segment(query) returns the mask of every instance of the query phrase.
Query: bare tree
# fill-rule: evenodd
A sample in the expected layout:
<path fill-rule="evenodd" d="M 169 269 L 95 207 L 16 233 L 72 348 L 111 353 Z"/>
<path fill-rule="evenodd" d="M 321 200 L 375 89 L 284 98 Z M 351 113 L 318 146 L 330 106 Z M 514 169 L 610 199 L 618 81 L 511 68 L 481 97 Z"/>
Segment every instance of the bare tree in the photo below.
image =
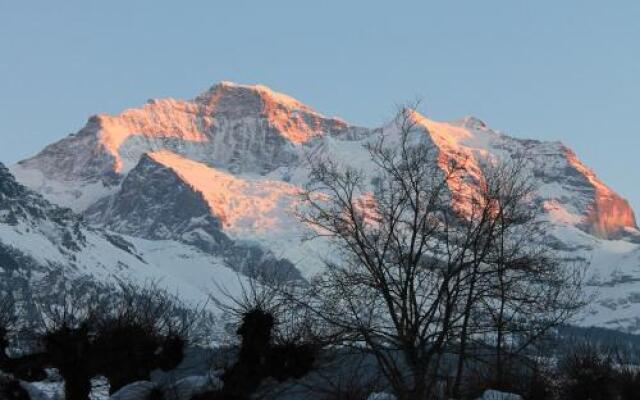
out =
<path fill-rule="evenodd" d="M 504 359 L 518 355 L 550 330 L 570 318 L 585 303 L 582 294 L 583 265 L 572 261 L 562 260 L 545 242 L 547 225 L 537 218 L 535 203 L 531 201 L 536 189 L 526 172 L 526 155 L 517 155 L 507 163 L 485 165 L 475 196 L 470 199 L 472 212 L 467 216 L 466 223 L 482 227 L 480 235 L 472 234 L 473 242 L 470 248 L 473 254 L 470 280 L 466 286 L 466 296 L 463 321 L 459 331 L 454 331 L 458 339 L 458 360 L 452 394 L 458 397 L 466 359 L 472 355 L 467 346 L 467 342 L 472 339 L 484 349 L 489 342 L 494 342 L 494 382 L 501 383 Z"/>
<path fill-rule="evenodd" d="M 425 399 L 438 391 L 439 378 L 443 373 L 442 362 L 445 354 L 455 347 L 459 355 L 457 377 L 462 376 L 468 341 L 495 328 L 497 319 L 503 334 L 506 319 L 513 323 L 528 307 L 526 315 L 545 314 L 564 304 L 559 302 L 529 301 L 525 298 L 535 291 L 539 300 L 550 294 L 568 301 L 574 297 L 563 295 L 570 285 L 560 285 L 560 264 L 545 251 L 532 251 L 518 242 L 536 223 L 530 204 L 532 189 L 521 166 L 485 168 L 487 172 L 479 178 L 466 159 L 448 160 L 440 155 L 416 122 L 417 118 L 413 108 L 403 108 L 395 121 L 395 129 L 388 135 L 383 134 L 366 146 L 375 168 L 374 173 L 352 168 L 328 159 L 311 159 L 311 183 L 304 193 L 299 218 L 312 229 L 311 238 L 327 236 L 338 253 L 327 264 L 326 271 L 313 280 L 311 287 L 300 301 L 316 311 L 317 317 L 325 321 L 340 344 L 358 347 L 372 355 L 399 399 Z M 560 312 L 553 322 L 558 323 L 571 314 Z M 468 191 L 469 183 L 480 189 Z"/>

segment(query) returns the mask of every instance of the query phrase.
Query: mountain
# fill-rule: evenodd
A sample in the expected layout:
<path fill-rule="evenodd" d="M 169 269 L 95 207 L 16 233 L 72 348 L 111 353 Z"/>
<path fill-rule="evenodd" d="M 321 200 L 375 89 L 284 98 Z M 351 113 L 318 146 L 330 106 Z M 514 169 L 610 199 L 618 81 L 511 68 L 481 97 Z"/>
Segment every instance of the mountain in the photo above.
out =
<path fill-rule="evenodd" d="M 308 277 L 320 270 L 330 249 L 328 242 L 312 243 L 301 241 L 305 230 L 294 217 L 300 189 L 308 182 L 308 158 L 331 156 L 343 164 L 376 173 L 363 146 L 381 133 L 394 136 L 393 123 L 377 128 L 358 127 L 336 118 L 325 117 L 297 100 L 264 87 L 221 82 L 191 100 L 155 99 L 142 106 L 117 115 L 93 115 L 80 131 L 46 147 L 38 154 L 10 168 L 19 181 L 52 202 L 69 208 L 87 218 L 88 227 L 146 243 L 168 243 L 218 259 L 218 264 L 244 272 L 268 271 L 268 275 L 283 271 L 285 276 Z M 548 238 L 559 251 L 591 262 L 589 285 L 599 299 L 579 322 L 640 332 L 640 235 L 629 203 L 608 187 L 562 143 L 515 138 L 490 128 L 483 122 L 471 116 L 454 122 L 435 122 L 415 112 L 412 117 L 418 131 L 436 152 L 433 162 L 445 170 L 449 160 L 466 160 L 470 174 L 455 190 L 476 191 L 486 162 L 526 155 L 526 166 L 538 187 L 535 202 L 542 218 L 551 222 Z M 179 260 L 171 273 L 182 276 Z"/>

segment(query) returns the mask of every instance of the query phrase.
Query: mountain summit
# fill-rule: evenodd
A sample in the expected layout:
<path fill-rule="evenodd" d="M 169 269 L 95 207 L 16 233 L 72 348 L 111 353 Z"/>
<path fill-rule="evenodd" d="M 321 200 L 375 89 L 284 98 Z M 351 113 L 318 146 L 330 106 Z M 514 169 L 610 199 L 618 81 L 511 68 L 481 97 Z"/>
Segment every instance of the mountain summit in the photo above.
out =
<path fill-rule="evenodd" d="M 161 99 L 148 101 L 144 106 L 128 110 L 116 115 L 99 114 L 91 117 L 85 126 L 78 133 L 49 146 L 34 158 L 20 163 L 27 168 L 41 170 L 47 178 L 65 181 L 77 180 L 110 182 L 114 175 L 123 175 L 136 165 L 137 161 L 145 152 L 166 149 L 209 163 L 254 172 L 262 172 L 285 164 L 295 158 L 291 148 L 325 134 L 336 135 L 351 130 L 347 124 L 337 119 L 324 117 L 291 97 L 273 91 L 263 86 L 249 86 L 222 82 L 192 100 Z"/>

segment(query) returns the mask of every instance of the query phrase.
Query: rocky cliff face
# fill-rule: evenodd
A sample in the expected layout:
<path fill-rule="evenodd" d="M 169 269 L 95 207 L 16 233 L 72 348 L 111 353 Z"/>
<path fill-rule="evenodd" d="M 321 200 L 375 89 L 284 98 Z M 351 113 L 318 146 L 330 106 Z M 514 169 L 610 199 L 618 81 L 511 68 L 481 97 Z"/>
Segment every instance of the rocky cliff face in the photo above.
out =
<path fill-rule="evenodd" d="M 83 232 L 81 219 L 72 213 L 70 209 L 56 206 L 49 203 L 39 195 L 29 190 L 17 182 L 6 167 L 0 163 L 0 224 L 4 224 L 6 228 L 18 231 L 23 230 L 30 232 L 35 231 L 43 236 L 63 253 L 70 253 L 80 250 L 86 246 L 86 237 Z"/>
<path fill-rule="evenodd" d="M 196 240 L 206 242 L 211 249 L 217 249 L 230 240 L 220 230 L 220 222 L 212 215 L 201 193 L 193 189 L 177 176 L 174 171 L 158 163 L 147 155 L 143 155 L 138 164 L 124 179 L 117 193 L 102 199 L 87 209 L 85 215 L 90 222 L 120 233 L 155 240 L 162 240 L 180 238 Z"/>
<path fill-rule="evenodd" d="M 89 222 L 97 226 L 125 235 L 152 240 L 170 240 L 189 245 L 206 253 L 217 257 L 229 268 L 251 276 L 262 276 L 269 275 L 271 279 L 301 279 L 300 274 L 290 261 L 278 258 L 273 253 L 250 241 L 234 241 L 222 231 L 227 215 L 206 199 L 211 193 L 221 193 L 226 201 L 239 201 L 227 197 L 224 182 L 217 182 L 212 178 L 209 183 L 208 191 L 205 195 L 197 189 L 197 183 L 190 182 L 185 170 L 170 162 L 174 159 L 182 160 L 171 152 L 145 154 L 134 168 L 124 178 L 117 192 L 100 200 L 86 210 L 84 214 Z"/>
<path fill-rule="evenodd" d="M 588 190 L 590 201 L 586 208 L 586 216 L 584 225 L 592 233 L 598 236 L 607 238 L 614 237 L 624 228 L 637 228 L 634 212 L 627 201 L 614 192 L 596 177 L 595 173 L 578 160 L 574 152 L 569 149 L 565 148 L 565 156 L 570 169 L 573 169 L 573 174 L 581 179 Z"/>
<path fill-rule="evenodd" d="M 637 229 L 634 213 L 626 200 L 622 198 L 596 177 L 595 173 L 583 164 L 571 150 L 559 142 L 546 142 L 513 138 L 488 128 L 485 123 L 474 118 L 469 118 L 452 123 L 443 123 L 432 121 L 416 113 L 414 117 L 418 127 L 422 127 L 432 143 L 438 149 L 439 157 L 438 162 L 444 167 L 449 160 L 464 160 L 471 176 L 468 181 L 454 189 L 473 193 L 483 176 L 483 166 L 497 160 L 506 160 L 524 156 L 530 173 L 539 189 L 537 201 L 542 205 L 541 211 L 547 213 L 552 222 L 575 225 L 588 232 L 602 238 L 614 237 L 625 228 Z"/>

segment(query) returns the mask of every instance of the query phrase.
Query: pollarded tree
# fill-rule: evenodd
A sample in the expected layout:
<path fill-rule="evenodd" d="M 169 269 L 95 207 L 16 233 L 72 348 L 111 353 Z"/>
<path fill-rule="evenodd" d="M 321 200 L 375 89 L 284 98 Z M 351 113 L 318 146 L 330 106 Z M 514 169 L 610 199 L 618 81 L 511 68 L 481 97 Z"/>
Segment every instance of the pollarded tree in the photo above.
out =
<path fill-rule="evenodd" d="M 273 389 L 279 391 L 287 388 L 262 387 L 265 381 L 272 379 L 280 383 L 301 378 L 313 370 L 322 346 L 314 334 L 313 319 L 308 316 L 307 309 L 289 301 L 288 295 L 299 287 L 301 282 L 296 280 L 284 281 L 277 277 L 271 280 L 263 275 L 258 275 L 256 279 L 250 278 L 242 287 L 240 294 L 230 295 L 224 288 L 218 287 L 230 302 L 229 304 L 215 300 L 238 324 L 236 331 L 239 341 L 237 345 L 237 355 L 217 366 L 225 370 L 221 378 L 224 383 L 223 388 L 205 393 L 198 397 L 199 400 L 230 399 L 247 399 L 253 396 L 267 396 L 262 390 L 268 392 Z"/>
<path fill-rule="evenodd" d="M 183 359 L 185 347 L 188 341 L 195 340 L 200 333 L 206 334 L 206 312 L 194 305 L 186 304 L 153 282 L 142 285 L 122 283 L 116 287 L 95 287 L 78 280 L 62 289 L 57 299 L 43 305 L 45 328 L 42 339 L 44 349 L 41 355 L 43 365 L 58 368 L 65 382 L 65 395 L 70 400 L 86 400 L 91 390 L 91 378 L 101 375 L 109 380 L 111 394 L 129 383 L 142 380 L 150 380 L 151 371 L 158 369 L 166 371 L 176 368 Z"/>
<path fill-rule="evenodd" d="M 93 325 L 94 337 L 92 344 L 92 358 L 96 361 L 94 369 L 96 373 L 104 376 L 109 380 L 111 394 L 129 383 L 144 380 L 149 380 L 151 372 L 156 369 L 167 371 L 176 368 L 183 359 L 185 347 L 189 340 L 194 339 L 203 319 L 203 310 L 184 303 L 153 282 L 143 286 L 121 283 L 113 293 L 111 300 L 105 303 Z"/>

